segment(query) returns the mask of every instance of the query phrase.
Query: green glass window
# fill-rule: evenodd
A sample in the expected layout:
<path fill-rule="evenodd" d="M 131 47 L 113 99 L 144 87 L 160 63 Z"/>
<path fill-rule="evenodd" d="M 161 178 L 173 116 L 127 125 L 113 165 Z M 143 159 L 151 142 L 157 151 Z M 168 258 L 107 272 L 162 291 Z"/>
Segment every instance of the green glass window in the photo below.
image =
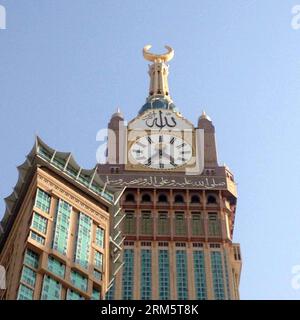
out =
<path fill-rule="evenodd" d="M 38 146 L 38 154 L 45 159 L 49 161 L 51 160 L 52 156 L 48 151 L 48 150 L 41 146 Z"/>
<path fill-rule="evenodd" d="M 54 257 L 50 256 L 48 258 L 48 270 L 55 274 L 56 275 L 63 278 L 65 277 L 65 265 L 61 262 L 55 259 Z"/>
<path fill-rule="evenodd" d="M 188 298 L 188 282 L 187 275 L 188 275 L 187 268 L 187 260 L 186 251 L 182 250 L 177 250 L 176 253 L 176 270 L 177 278 L 176 276 L 177 292 L 177 299 L 180 300 L 187 300 Z"/>
<path fill-rule="evenodd" d="M 168 250 L 159 250 L 158 262 L 159 268 L 159 299 L 164 300 L 169 300 L 170 298 L 170 274 L 169 255 Z"/>
<path fill-rule="evenodd" d="M 32 223 L 32 227 L 39 231 L 40 232 L 44 234 L 46 234 L 47 229 L 47 225 L 48 219 L 47 219 L 40 215 L 34 212 L 33 215 Z"/>
<path fill-rule="evenodd" d="M 54 158 L 53 160 L 52 158 L 52 164 L 53 164 L 58 168 L 62 170 L 64 170 L 65 165 L 65 161 L 62 159 L 58 158 Z"/>
<path fill-rule="evenodd" d="M 134 283 L 134 250 L 132 249 L 124 249 L 124 260 L 122 286 L 122 296 L 123 300 L 131 300 L 133 299 Z"/>
<path fill-rule="evenodd" d="M 39 208 L 43 211 L 47 213 L 49 213 L 50 208 L 50 204 L 51 198 L 49 195 L 49 194 L 38 188 L 37 191 L 35 202 L 35 206 Z"/>
<path fill-rule="evenodd" d="M 77 272 L 73 270 L 71 270 L 71 281 L 75 287 L 84 291 L 87 291 L 88 279 L 84 276 Z"/>
<path fill-rule="evenodd" d="M 209 236 L 219 236 L 221 235 L 221 231 L 220 222 L 218 218 L 217 213 L 209 213 L 208 216 L 208 222 Z"/>
<path fill-rule="evenodd" d="M 185 235 L 186 233 L 186 221 L 184 215 L 184 213 L 176 213 L 175 216 L 175 234 L 178 235 Z"/>
<path fill-rule="evenodd" d="M 35 232 L 34 231 L 30 231 L 30 238 L 38 242 L 43 245 L 45 244 L 45 238 L 41 236 Z"/>
<path fill-rule="evenodd" d="M 94 268 L 93 274 L 95 279 L 100 280 L 102 280 L 102 273 L 99 271 L 95 269 Z"/>
<path fill-rule="evenodd" d="M 21 281 L 22 281 L 27 284 L 33 287 L 35 286 L 36 278 L 36 272 L 35 272 L 31 269 L 26 266 L 23 266 L 23 268 L 21 276 Z"/>
<path fill-rule="evenodd" d="M 78 293 L 70 289 L 68 289 L 67 292 L 66 300 L 85 300 L 84 297 L 83 297 Z"/>
<path fill-rule="evenodd" d="M 18 294 L 17 300 L 33 300 L 33 293 L 34 291 L 26 286 L 22 284 L 20 284 Z"/>
<path fill-rule="evenodd" d="M 105 299 L 108 300 L 114 300 L 115 294 L 115 284 L 113 284 L 107 292 L 106 295 Z"/>
<path fill-rule="evenodd" d="M 24 264 L 25 264 L 34 268 L 37 269 L 39 264 L 39 255 L 33 251 L 29 249 L 27 249 L 25 253 L 24 260 Z"/>
<path fill-rule="evenodd" d="M 151 213 L 142 213 L 141 220 L 141 231 L 140 229 L 141 234 L 148 235 L 152 234 L 152 220 Z"/>
<path fill-rule="evenodd" d="M 53 279 L 49 276 L 48 275 L 44 275 L 42 290 L 41 296 L 41 300 L 61 300 L 61 296 L 62 284 L 57 281 Z"/>
<path fill-rule="evenodd" d="M 223 269 L 221 252 L 216 251 L 212 251 L 211 254 L 211 265 L 213 281 L 213 285 L 214 295 L 216 300 L 224 300 L 225 298 L 224 282 L 223 275 Z"/>
<path fill-rule="evenodd" d="M 160 235 L 168 235 L 170 232 L 170 225 L 168 215 L 167 213 L 159 213 L 158 220 L 158 224 L 157 233 Z"/>
<path fill-rule="evenodd" d="M 96 245 L 100 247 L 100 248 L 104 248 L 104 229 L 100 228 L 102 227 L 97 227 L 96 230 Z"/>
<path fill-rule="evenodd" d="M 124 231 L 125 234 L 134 234 L 136 230 L 136 220 L 133 212 L 126 212 L 125 214 Z"/>
<path fill-rule="evenodd" d="M 151 278 L 152 280 L 151 273 L 151 262 L 152 264 L 151 257 L 151 250 L 149 249 L 142 249 L 141 252 L 141 288 L 140 286 L 141 294 L 141 300 L 150 300 L 151 298 L 152 292 L 151 288 L 152 288 Z"/>
<path fill-rule="evenodd" d="M 200 236 L 204 235 L 204 230 L 203 221 L 200 213 L 192 213 L 192 222 L 191 220 L 192 234 L 194 236 Z"/>
<path fill-rule="evenodd" d="M 95 263 L 94 261 L 96 267 L 102 270 L 103 264 L 103 254 L 97 251 L 95 251 L 95 258 L 94 256 L 95 261 Z"/>
<path fill-rule="evenodd" d="M 88 216 L 80 212 L 79 215 L 76 246 L 75 258 L 75 262 L 79 264 L 83 267 L 87 269 L 89 264 L 89 259 L 91 243 L 91 241 L 92 219 Z"/>
<path fill-rule="evenodd" d="M 100 290 L 96 288 L 93 288 L 92 297 L 91 295 L 91 300 L 101 300 L 100 295 Z"/>
<path fill-rule="evenodd" d="M 67 250 L 67 246 L 69 234 L 70 217 L 72 208 L 68 203 L 60 199 L 58 203 L 55 224 L 53 242 L 53 249 L 57 250 L 59 252 L 64 255 L 66 255 Z"/>
<path fill-rule="evenodd" d="M 195 283 L 196 299 L 199 300 L 203 300 L 207 299 L 206 277 L 205 268 L 204 251 L 195 251 L 193 252 L 194 266 L 194 275 Z"/>

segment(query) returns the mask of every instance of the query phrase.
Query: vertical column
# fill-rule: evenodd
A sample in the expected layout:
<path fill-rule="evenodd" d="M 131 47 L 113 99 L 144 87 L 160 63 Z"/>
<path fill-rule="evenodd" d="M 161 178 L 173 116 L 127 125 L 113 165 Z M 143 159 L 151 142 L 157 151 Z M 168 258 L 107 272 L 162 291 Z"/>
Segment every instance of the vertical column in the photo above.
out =
<path fill-rule="evenodd" d="M 205 263 L 206 269 L 206 274 L 207 292 L 207 297 L 209 300 L 214 299 L 213 284 L 212 276 L 211 261 L 210 252 L 209 243 L 205 243 L 204 246 Z"/>
<path fill-rule="evenodd" d="M 175 243 L 173 242 L 169 242 L 169 250 L 170 268 L 170 299 L 172 300 L 176 300 L 177 298 L 176 278 L 176 250 Z"/>
<path fill-rule="evenodd" d="M 187 259 L 188 277 L 188 296 L 189 300 L 193 300 L 196 299 L 195 292 L 195 288 L 194 271 L 193 254 L 193 250 L 192 243 L 188 241 L 186 250 L 187 252 Z"/>
<path fill-rule="evenodd" d="M 152 300 L 158 300 L 159 298 L 159 272 L 158 253 L 158 244 L 155 240 L 154 242 L 152 242 L 152 265 L 151 263 L 152 271 Z"/>
<path fill-rule="evenodd" d="M 134 252 L 134 285 L 133 283 L 134 290 L 133 297 L 135 300 L 139 300 L 140 298 L 140 283 L 141 265 L 141 250 L 140 241 L 136 241 L 135 243 Z"/>

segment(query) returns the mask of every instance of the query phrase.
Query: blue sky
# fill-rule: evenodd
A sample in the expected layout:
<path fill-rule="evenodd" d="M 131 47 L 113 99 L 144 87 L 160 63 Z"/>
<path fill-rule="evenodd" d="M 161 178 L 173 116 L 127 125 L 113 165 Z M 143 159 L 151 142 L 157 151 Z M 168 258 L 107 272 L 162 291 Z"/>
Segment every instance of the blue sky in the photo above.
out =
<path fill-rule="evenodd" d="M 0 0 L 0 4 L 5 6 L 7 14 L 7 30 L 0 30 L 0 148 L 0 194 L 1 200 L 10 193 L 17 180 L 16 166 L 22 163 L 33 144 L 36 133 L 51 146 L 60 150 L 73 152 L 79 164 L 90 169 L 95 164 L 97 147 L 96 134 L 99 129 L 105 128 L 113 111 L 119 106 L 128 120 L 133 118 L 145 101 L 148 89 L 147 63 L 141 55 L 142 46 L 149 43 L 153 45 L 153 51 L 162 52 L 165 43 L 175 48 L 175 57 L 170 63 L 169 83 L 171 96 L 184 115 L 195 123 L 203 108 L 210 115 L 216 128 L 220 164 L 225 162 L 235 174 L 239 192 L 235 234 L 235 241 L 241 243 L 243 264 L 240 292 L 242 299 L 300 299 L 300 291 L 291 288 L 292 266 L 300 264 L 300 168 L 299 128 L 300 124 L 300 32 L 291 27 L 292 9 L 300 0 L 226 0 L 150 1 L 42 0 Z M 4 202 L 0 201 L 0 218 L 4 211 Z"/>

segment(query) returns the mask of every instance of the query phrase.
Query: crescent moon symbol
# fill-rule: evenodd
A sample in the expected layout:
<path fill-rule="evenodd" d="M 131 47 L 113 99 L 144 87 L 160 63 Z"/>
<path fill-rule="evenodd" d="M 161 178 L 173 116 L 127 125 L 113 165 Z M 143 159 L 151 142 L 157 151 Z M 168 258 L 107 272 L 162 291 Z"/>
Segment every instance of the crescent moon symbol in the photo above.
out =
<path fill-rule="evenodd" d="M 143 49 L 143 55 L 146 60 L 154 62 L 154 61 L 161 60 L 165 62 L 170 61 L 174 56 L 174 49 L 169 46 L 166 45 L 165 47 L 168 51 L 167 53 L 163 54 L 154 54 L 149 52 L 149 51 L 152 46 L 153 45 L 146 45 Z"/>

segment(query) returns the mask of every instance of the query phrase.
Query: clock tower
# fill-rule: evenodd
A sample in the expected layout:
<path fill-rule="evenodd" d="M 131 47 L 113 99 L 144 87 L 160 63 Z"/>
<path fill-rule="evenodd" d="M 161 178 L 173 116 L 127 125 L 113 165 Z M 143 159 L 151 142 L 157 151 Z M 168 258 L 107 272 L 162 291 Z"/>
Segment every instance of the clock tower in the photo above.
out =
<path fill-rule="evenodd" d="M 210 118 L 203 112 L 196 124 L 186 119 L 176 107 L 170 96 L 168 84 L 168 61 L 174 57 L 174 50 L 168 46 L 165 54 L 154 54 L 149 51 L 152 46 L 145 46 L 143 50 L 144 58 L 151 62 L 148 73 L 150 77 L 149 95 L 136 117 L 127 124 L 120 110 L 113 114 L 108 126 L 108 139 L 107 164 L 98 164 L 98 172 L 107 187 L 126 188 L 120 203 L 124 214 L 118 223 L 123 226 L 123 241 L 114 244 L 123 248 L 123 265 L 117 274 L 108 294 L 107 299 L 156 299 L 160 300 L 215 299 L 240 299 L 238 290 L 241 267 L 240 247 L 232 241 L 236 208 L 237 192 L 233 174 L 227 166 L 218 166 L 215 136 L 215 129 Z"/>

